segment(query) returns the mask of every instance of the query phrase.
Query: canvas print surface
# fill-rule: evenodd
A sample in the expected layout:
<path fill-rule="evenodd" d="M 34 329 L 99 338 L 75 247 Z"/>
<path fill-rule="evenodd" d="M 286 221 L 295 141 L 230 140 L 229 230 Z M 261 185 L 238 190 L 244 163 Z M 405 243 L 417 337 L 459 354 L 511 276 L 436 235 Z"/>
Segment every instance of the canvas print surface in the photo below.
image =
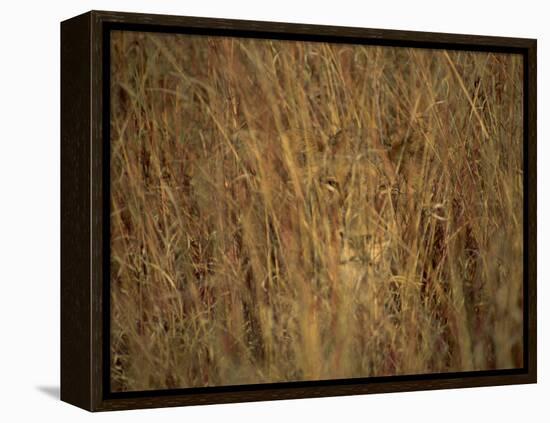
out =
<path fill-rule="evenodd" d="M 522 55 L 432 49 L 122 31 L 111 32 L 110 140 L 111 228 L 110 261 L 111 331 L 110 335 L 111 389 L 115 392 L 438 373 L 517 368 L 523 365 L 523 68 Z"/>

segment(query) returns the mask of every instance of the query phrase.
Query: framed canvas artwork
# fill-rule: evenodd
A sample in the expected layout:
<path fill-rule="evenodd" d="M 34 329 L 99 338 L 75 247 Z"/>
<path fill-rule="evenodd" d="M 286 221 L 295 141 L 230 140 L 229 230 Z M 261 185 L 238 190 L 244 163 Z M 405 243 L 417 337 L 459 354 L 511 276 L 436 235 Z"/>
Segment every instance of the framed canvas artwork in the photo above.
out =
<path fill-rule="evenodd" d="M 536 41 L 527 39 L 382 30 L 93 11 L 61 23 L 61 355 L 61 399 L 92 411 L 525 383 L 536 382 Z"/>

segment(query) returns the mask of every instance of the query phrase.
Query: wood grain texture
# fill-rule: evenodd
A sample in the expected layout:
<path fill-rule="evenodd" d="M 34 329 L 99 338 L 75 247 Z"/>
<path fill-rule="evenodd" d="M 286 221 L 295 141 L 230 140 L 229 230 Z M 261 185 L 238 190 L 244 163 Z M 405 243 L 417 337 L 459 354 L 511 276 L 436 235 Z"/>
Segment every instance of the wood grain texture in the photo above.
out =
<path fill-rule="evenodd" d="M 90 236 L 90 150 L 89 146 L 90 120 L 90 44 L 89 39 L 90 25 L 89 14 L 84 14 L 61 24 L 61 238 L 61 399 L 77 406 L 89 409 L 91 407 L 90 388 L 92 381 L 90 373 L 90 364 L 92 357 L 90 348 L 91 328 L 90 313 L 92 305 L 92 298 L 90 290 Z"/>
<path fill-rule="evenodd" d="M 270 32 L 289 36 L 298 34 L 307 35 L 317 38 L 321 36 L 336 37 L 341 41 L 345 38 L 356 38 L 368 43 L 387 44 L 394 42 L 405 42 L 409 45 L 427 43 L 444 47 L 449 46 L 455 48 L 465 47 L 471 49 L 474 45 L 476 49 L 485 48 L 491 51 L 503 49 L 509 50 L 510 48 L 525 49 L 530 47 L 533 41 L 532 39 L 488 36 L 410 31 L 381 29 L 288 23 L 260 21 L 210 18 L 134 13 L 127 13 L 103 11 L 93 11 L 92 14 L 97 18 L 107 22 L 131 24 L 158 25 L 175 28 L 179 27 L 252 31 L 263 33 Z"/>
<path fill-rule="evenodd" d="M 61 23 L 61 399 L 76 406 L 93 411 L 317 397 L 529 383 L 536 383 L 536 100 L 536 40 L 511 38 L 279 23 L 92 11 Z M 525 327 L 527 368 L 522 371 L 467 374 L 463 377 L 439 375 L 416 377 L 377 378 L 367 382 L 350 380 L 344 382 L 270 385 L 193 391 L 109 394 L 103 351 L 109 322 L 103 319 L 107 316 L 104 272 L 105 220 L 103 174 L 105 165 L 103 149 L 109 141 L 103 139 L 104 121 L 102 68 L 104 59 L 103 34 L 105 24 L 139 26 L 175 32 L 181 27 L 220 31 L 246 31 L 247 36 L 276 36 L 289 39 L 319 39 L 335 41 L 385 45 L 398 45 L 522 53 L 526 62 L 525 98 L 526 188 L 526 259 L 526 323 Z"/>
<path fill-rule="evenodd" d="M 471 377 L 410 381 L 403 380 L 378 382 L 361 383 L 346 385 L 340 385 L 288 388 L 255 390 L 234 392 L 169 395 L 155 395 L 154 391 L 150 396 L 141 396 L 133 398 L 121 398 L 104 400 L 94 411 L 121 410 L 181 406 L 264 401 L 335 396 L 341 396 L 429 390 L 465 388 L 504 385 L 534 383 L 535 381 L 528 374 L 519 374 L 517 375 Z"/>
<path fill-rule="evenodd" d="M 103 139 L 104 127 L 105 122 L 103 118 L 103 60 L 103 28 L 102 19 L 94 13 L 90 11 L 90 31 L 91 59 L 90 65 L 91 103 L 91 125 L 89 130 L 91 154 L 90 172 L 91 178 L 91 225 L 92 237 L 91 241 L 92 249 L 91 253 L 92 271 L 90 291 L 93 299 L 91 313 L 92 338 L 90 347 L 92 356 L 90 373 L 92 378 L 91 395 L 92 409 L 96 409 L 102 403 L 104 396 L 103 392 L 104 388 L 103 345 L 105 341 L 104 333 L 109 329 L 109 320 L 103 320 L 109 307 L 104 307 L 104 286 L 104 262 L 110 258 L 104 256 L 104 246 L 111 241 L 104 237 L 105 229 L 103 225 L 109 223 L 105 221 L 105 215 L 108 215 L 109 209 L 104 207 L 104 198 L 108 198 L 109 193 L 108 187 L 104 188 L 104 169 L 108 168 L 108 163 L 104 163 L 104 148 L 109 148 L 109 141 Z"/>

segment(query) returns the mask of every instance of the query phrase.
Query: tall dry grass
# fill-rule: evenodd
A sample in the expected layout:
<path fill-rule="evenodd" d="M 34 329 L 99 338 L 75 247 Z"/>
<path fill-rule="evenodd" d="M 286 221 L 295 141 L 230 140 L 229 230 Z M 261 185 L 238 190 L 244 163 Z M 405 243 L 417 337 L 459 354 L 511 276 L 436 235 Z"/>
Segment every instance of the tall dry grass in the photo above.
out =
<path fill-rule="evenodd" d="M 112 33 L 111 202 L 112 389 L 122 391 L 510 368 L 522 366 L 522 261 L 523 247 L 522 204 L 522 58 L 516 55 L 419 49 L 124 32 Z"/>

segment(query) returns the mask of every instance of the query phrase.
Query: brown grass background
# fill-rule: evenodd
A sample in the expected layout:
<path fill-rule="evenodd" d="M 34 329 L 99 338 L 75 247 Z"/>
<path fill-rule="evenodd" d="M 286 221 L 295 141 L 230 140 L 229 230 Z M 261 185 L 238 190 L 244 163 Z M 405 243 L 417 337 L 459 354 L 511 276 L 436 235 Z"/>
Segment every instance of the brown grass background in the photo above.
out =
<path fill-rule="evenodd" d="M 127 32 L 113 32 L 111 50 L 111 382 L 113 391 L 122 391 L 510 368 L 522 367 L 523 279 L 522 56 L 507 54 Z"/>

